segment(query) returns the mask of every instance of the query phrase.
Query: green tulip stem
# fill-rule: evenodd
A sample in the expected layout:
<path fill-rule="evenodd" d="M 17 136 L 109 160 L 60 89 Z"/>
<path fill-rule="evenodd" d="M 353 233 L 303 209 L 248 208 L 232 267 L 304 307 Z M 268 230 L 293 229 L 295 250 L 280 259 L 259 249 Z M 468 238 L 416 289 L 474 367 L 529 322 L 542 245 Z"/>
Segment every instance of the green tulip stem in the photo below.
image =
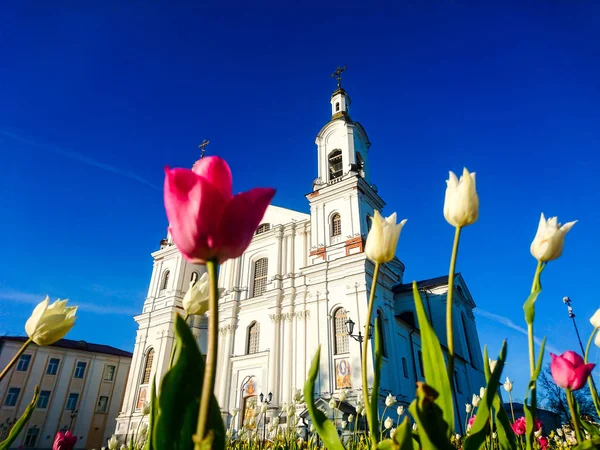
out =
<path fill-rule="evenodd" d="M 599 329 L 597 328 L 595 328 L 592 332 L 587 343 L 584 357 L 584 361 L 587 365 L 588 361 L 588 357 L 590 348 L 595 336 Z"/>
<path fill-rule="evenodd" d="M 575 402 L 573 393 L 570 389 L 566 389 L 566 394 L 573 424 L 577 442 L 579 444 L 583 443 L 583 441 L 580 426 L 578 417 L 575 405 Z"/>
<path fill-rule="evenodd" d="M 511 411 L 511 412 L 513 423 L 515 422 L 515 418 L 513 404 L 512 396 L 512 392 L 509 392 L 509 400 Z"/>
<path fill-rule="evenodd" d="M 193 450 L 200 450 L 203 448 L 202 441 L 207 437 L 209 430 L 207 429 L 210 405 L 213 394 L 215 382 L 218 345 L 218 325 L 219 321 L 218 312 L 218 275 L 217 270 L 218 264 L 216 260 L 208 260 L 206 264 L 209 280 L 209 300 L 208 337 L 206 361 L 199 411 L 196 435 L 194 439 L 195 445 Z"/>
<path fill-rule="evenodd" d="M 447 335 L 448 357 L 448 374 L 450 378 L 450 386 L 453 391 L 454 389 L 454 353 L 453 330 L 453 320 L 452 316 L 453 310 L 453 305 L 452 301 L 453 297 L 455 270 L 457 257 L 461 231 L 461 227 L 457 226 L 455 230 L 455 234 L 450 264 L 448 280 L 447 306 L 446 313 L 446 327 Z"/>
<path fill-rule="evenodd" d="M 22 354 L 28 346 L 32 341 L 30 337 L 22 346 L 14 356 L 9 363 L 2 371 L 0 374 L 0 382 L 8 372 L 12 366 L 16 363 Z"/>
<path fill-rule="evenodd" d="M 533 323 L 533 319 L 530 324 L 528 321 L 528 342 L 530 365 L 530 374 L 533 379 L 535 372 L 535 353 L 534 344 Z M 531 293 L 533 293 L 537 290 L 541 288 L 540 278 L 544 265 L 543 261 L 538 261 L 538 263 L 532 284 Z"/>
<path fill-rule="evenodd" d="M 598 414 L 600 415 L 600 399 L 593 379 L 592 372 L 588 377 L 588 384 L 595 408 Z M 588 361 L 589 351 L 594 338 L 599 330 L 599 328 L 595 328 L 592 332 L 588 341 L 585 352 L 584 361 L 587 365 Z"/>
<path fill-rule="evenodd" d="M 362 385 L 364 401 L 364 407 L 366 411 L 367 418 L 367 422 L 369 426 L 370 434 L 373 447 L 374 448 L 378 445 L 376 431 L 373 427 L 375 421 L 371 414 L 369 394 L 368 390 L 367 367 L 367 362 L 370 322 L 373 310 L 375 294 L 380 266 L 380 262 L 375 264 L 368 306 L 368 311 L 366 319 L 365 331 L 364 338 L 362 343 L 363 347 L 362 356 Z"/>

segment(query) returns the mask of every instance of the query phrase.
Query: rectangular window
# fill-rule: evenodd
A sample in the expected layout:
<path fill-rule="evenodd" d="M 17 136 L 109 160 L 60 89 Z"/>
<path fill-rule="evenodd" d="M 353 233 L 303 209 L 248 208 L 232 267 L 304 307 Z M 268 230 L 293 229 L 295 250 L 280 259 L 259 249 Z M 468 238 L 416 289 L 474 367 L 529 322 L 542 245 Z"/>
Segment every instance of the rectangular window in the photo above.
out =
<path fill-rule="evenodd" d="M 418 351 L 418 358 L 420 371 L 420 375 L 423 379 L 424 377 L 424 370 L 422 352 L 420 351 Z"/>
<path fill-rule="evenodd" d="M 24 443 L 24 447 L 35 447 L 38 439 L 40 429 L 35 426 L 30 428 L 29 428 L 25 437 Z"/>
<path fill-rule="evenodd" d="M 268 270 L 268 258 L 261 258 L 255 262 L 254 269 L 254 277 L 253 294 L 253 298 L 261 295 L 266 291 L 266 287 Z"/>
<path fill-rule="evenodd" d="M 402 360 L 402 364 L 403 374 L 405 378 L 409 378 L 408 372 L 407 361 L 405 357 L 403 357 Z"/>
<path fill-rule="evenodd" d="M 38 408 L 43 409 L 47 408 L 51 392 L 52 391 L 44 390 L 40 392 L 36 406 Z"/>
<path fill-rule="evenodd" d="M 21 389 L 16 387 L 12 387 L 10 388 L 9 388 L 5 399 L 4 406 L 8 406 L 11 407 L 16 405 Z"/>
<path fill-rule="evenodd" d="M 78 393 L 70 393 L 67 400 L 66 406 L 65 410 L 73 410 L 77 409 L 77 406 L 79 395 Z"/>
<path fill-rule="evenodd" d="M 16 371 L 27 371 L 31 360 L 31 355 L 29 354 L 22 354 L 19 359 L 17 364 Z"/>
<path fill-rule="evenodd" d="M 78 361 L 76 365 L 76 368 L 74 374 L 74 378 L 84 378 L 84 376 L 87 364 L 85 361 Z"/>
<path fill-rule="evenodd" d="M 96 412 L 102 413 L 106 413 L 108 410 L 109 397 L 107 396 L 100 396 L 96 407 Z"/>
<path fill-rule="evenodd" d="M 46 374 L 49 375 L 56 375 L 57 373 L 60 362 L 60 358 L 50 358 L 47 365 Z"/>
<path fill-rule="evenodd" d="M 104 376 L 104 381 L 112 381 L 115 379 L 114 378 L 116 367 L 115 365 L 107 365 L 105 369 Z"/>

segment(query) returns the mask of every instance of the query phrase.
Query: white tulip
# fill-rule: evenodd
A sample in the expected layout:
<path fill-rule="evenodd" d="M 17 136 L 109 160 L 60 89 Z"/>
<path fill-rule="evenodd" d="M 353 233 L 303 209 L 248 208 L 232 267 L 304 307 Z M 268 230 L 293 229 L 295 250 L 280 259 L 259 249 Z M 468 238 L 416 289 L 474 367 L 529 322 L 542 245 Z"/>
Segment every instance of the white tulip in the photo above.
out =
<path fill-rule="evenodd" d="M 346 421 L 342 421 L 341 426 L 341 427 L 343 430 L 346 429 L 348 422 Z"/>
<path fill-rule="evenodd" d="M 386 396 L 385 403 L 386 407 L 390 407 L 394 405 L 397 401 L 395 396 L 391 396 L 393 395 L 390 393 Z"/>
<path fill-rule="evenodd" d="M 116 436 L 113 435 L 108 441 L 108 448 L 111 450 L 116 450 L 116 449 L 118 445 L 118 441 L 116 437 Z"/>
<path fill-rule="evenodd" d="M 124 444 L 123 443 L 120 447 L 120 450 L 128 450 L 128 447 Z"/>
<path fill-rule="evenodd" d="M 333 410 L 337 408 L 337 401 L 332 397 L 329 402 L 328 404 L 330 408 L 331 409 Z"/>
<path fill-rule="evenodd" d="M 389 429 L 393 427 L 394 422 L 389 416 L 385 419 L 384 424 L 385 429 Z"/>
<path fill-rule="evenodd" d="M 538 438 L 542 436 L 542 431 L 544 431 L 540 428 L 539 430 L 535 431 L 534 430 L 534 435 L 537 439 Z"/>
<path fill-rule="evenodd" d="M 342 389 L 339 393 L 338 396 L 340 401 L 342 402 L 346 400 L 348 396 L 348 392 L 346 389 Z"/>
<path fill-rule="evenodd" d="M 484 387 L 481 387 L 480 390 L 479 396 L 482 400 L 484 398 L 486 390 Z"/>
<path fill-rule="evenodd" d="M 150 404 L 148 401 L 144 401 L 141 408 L 142 412 L 142 415 L 145 416 L 149 415 L 151 408 Z"/>
<path fill-rule="evenodd" d="M 375 210 L 371 228 L 368 234 L 365 249 L 366 256 L 372 261 L 376 263 L 385 263 L 390 261 L 394 258 L 400 233 L 407 220 L 405 219 L 396 225 L 396 212 L 384 219 L 379 212 Z"/>
<path fill-rule="evenodd" d="M 562 428 L 557 428 L 557 430 L 556 431 L 558 436 L 562 437 L 564 435 L 563 430 Z"/>
<path fill-rule="evenodd" d="M 466 413 L 469 414 L 472 410 L 473 406 L 470 403 L 465 405 L 466 409 Z"/>
<path fill-rule="evenodd" d="M 495 360 L 489 359 L 489 367 L 491 372 L 493 372 L 495 369 L 497 364 L 497 360 Z"/>
<path fill-rule="evenodd" d="M 45 300 L 37 305 L 25 325 L 25 330 L 30 339 L 38 345 L 43 346 L 50 345 L 63 338 L 73 326 L 75 322 L 77 307 L 67 307 L 66 305 L 68 300 L 57 300 L 49 306 L 49 298 L 47 295 Z"/>
<path fill-rule="evenodd" d="M 497 438 L 497 432 L 493 432 L 492 434 L 492 438 L 495 439 Z"/>
<path fill-rule="evenodd" d="M 278 426 L 280 421 L 279 418 L 280 417 L 275 417 L 272 421 L 272 425 L 273 427 L 277 427 Z"/>
<path fill-rule="evenodd" d="M 192 315 L 200 315 L 205 313 L 208 309 L 209 287 L 208 273 L 206 272 L 195 282 L 190 282 L 189 287 L 183 298 L 182 305 L 187 314 Z"/>
<path fill-rule="evenodd" d="M 355 419 L 354 415 L 350 414 L 348 417 L 348 421 L 349 423 L 353 423 L 354 421 L 354 417 Z"/>
<path fill-rule="evenodd" d="M 457 433 L 455 435 L 455 439 L 458 440 L 462 439 L 461 438 L 461 434 Z"/>
<path fill-rule="evenodd" d="M 416 423 L 413 423 L 412 426 L 412 430 L 414 431 L 418 430 L 416 429 L 418 428 Z"/>
<path fill-rule="evenodd" d="M 239 412 L 239 408 L 233 408 L 231 412 L 233 417 L 236 417 Z"/>
<path fill-rule="evenodd" d="M 404 413 L 404 407 L 405 406 L 401 405 L 397 407 L 397 413 L 399 417 L 403 415 Z"/>
<path fill-rule="evenodd" d="M 446 190 L 444 206 L 444 216 L 448 223 L 456 227 L 462 227 L 467 226 L 476 222 L 478 218 L 479 201 L 476 189 L 475 173 L 469 173 L 465 167 L 463 173 L 459 180 L 453 172 L 449 172 L 449 177 Z"/>
<path fill-rule="evenodd" d="M 299 389 L 295 391 L 294 396 L 294 401 L 297 403 L 301 403 L 303 398 L 302 392 L 303 391 Z"/>
<path fill-rule="evenodd" d="M 569 222 L 561 226 L 557 221 L 557 217 L 553 217 L 547 220 L 542 212 L 536 235 L 530 247 L 531 254 L 539 261 L 546 262 L 556 259 L 561 256 L 563 249 L 565 235 L 577 221 Z"/>
<path fill-rule="evenodd" d="M 480 396 L 473 394 L 472 401 L 472 405 L 473 407 L 477 407 L 479 404 L 481 400 Z"/>
<path fill-rule="evenodd" d="M 312 434 L 313 433 L 315 432 L 315 428 L 313 424 L 311 424 L 309 428 L 309 430 Z"/>
<path fill-rule="evenodd" d="M 356 408 L 356 412 L 358 415 L 362 414 L 362 413 L 364 410 L 364 406 L 361 404 L 357 404 Z"/>
<path fill-rule="evenodd" d="M 507 377 L 505 383 L 504 381 L 503 386 L 506 392 L 509 393 L 511 392 L 513 388 L 513 384 L 511 380 Z"/>
<path fill-rule="evenodd" d="M 598 309 L 593 315 L 590 319 L 590 322 L 594 328 L 600 328 L 600 309 Z"/>
<path fill-rule="evenodd" d="M 140 436 L 145 436 L 147 434 L 148 430 L 148 425 L 147 423 L 143 423 L 141 427 L 139 432 Z"/>
<path fill-rule="evenodd" d="M 389 435 L 392 440 L 395 434 L 397 429 L 395 428 L 391 428 Z"/>

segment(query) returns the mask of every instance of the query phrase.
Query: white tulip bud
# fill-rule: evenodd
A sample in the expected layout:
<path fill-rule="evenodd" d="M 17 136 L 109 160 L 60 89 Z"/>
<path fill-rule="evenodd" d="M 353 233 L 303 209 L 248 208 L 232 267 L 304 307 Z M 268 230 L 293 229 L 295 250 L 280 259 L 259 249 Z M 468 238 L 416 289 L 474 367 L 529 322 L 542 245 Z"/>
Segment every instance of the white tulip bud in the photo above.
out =
<path fill-rule="evenodd" d="M 302 392 L 303 391 L 299 389 L 295 391 L 294 396 L 294 401 L 297 403 L 301 403 L 303 398 Z"/>
<path fill-rule="evenodd" d="M 593 315 L 590 319 L 590 322 L 595 329 L 600 328 L 600 309 L 598 309 Z"/>
<path fill-rule="evenodd" d="M 399 417 L 403 415 L 404 413 L 404 406 L 401 405 L 397 407 L 397 413 Z"/>
<path fill-rule="evenodd" d="M 509 393 L 513 390 L 513 384 L 511 380 L 507 377 L 505 383 L 504 381 L 503 386 L 506 392 Z"/>
<path fill-rule="evenodd" d="M 413 423 L 412 426 L 412 430 L 414 431 L 418 430 L 416 429 L 418 428 L 416 423 Z"/>
<path fill-rule="evenodd" d="M 480 396 L 473 394 L 472 401 L 472 405 L 473 407 L 477 407 L 479 404 L 481 400 Z"/>
<path fill-rule="evenodd" d="M 557 217 L 553 217 L 547 220 L 542 212 L 536 235 L 530 247 L 531 254 L 539 261 L 546 262 L 556 259 L 561 256 L 563 249 L 565 236 L 567 233 L 577 221 L 569 222 L 561 226 L 557 221 Z"/>
<path fill-rule="evenodd" d="M 455 438 L 456 440 L 460 440 L 461 438 L 461 434 L 457 434 L 459 433 L 455 434 Z"/>
<path fill-rule="evenodd" d="M 333 410 L 337 408 L 337 401 L 332 397 L 329 402 L 328 404 L 330 408 L 331 409 Z"/>
<path fill-rule="evenodd" d="M 313 433 L 315 432 L 315 428 L 313 424 L 311 424 L 309 428 L 310 432 Z"/>
<path fill-rule="evenodd" d="M 68 300 L 57 300 L 49 306 L 49 298 L 47 295 L 45 300 L 37 305 L 25 325 L 25 330 L 28 336 L 39 346 L 45 346 L 53 344 L 64 337 L 73 326 L 75 322 L 77 307 L 67 307 L 66 305 Z"/>
<path fill-rule="evenodd" d="M 497 438 L 497 432 L 494 431 L 492 434 L 492 438 L 495 439 Z"/>
<path fill-rule="evenodd" d="M 539 430 L 535 431 L 534 430 L 534 435 L 536 438 L 540 438 L 542 435 L 542 431 L 544 431 L 540 428 Z"/>
<path fill-rule="evenodd" d="M 341 426 L 342 429 L 346 429 L 348 422 L 346 421 L 342 421 Z"/>
<path fill-rule="evenodd" d="M 407 220 L 405 219 L 396 225 L 396 212 L 384 219 L 377 210 L 375 210 L 371 228 L 368 234 L 365 249 L 366 256 L 372 261 L 376 263 L 385 263 L 390 261 L 394 258 L 400 233 Z"/>
<path fill-rule="evenodd" d="M 385 419 L 384 424 L 385 429 L 389 429 L 393 427 L 394 422 L 389 416 Z"/>
<path fill-rule="evenodd" d="M 489 364 L 490 372 L 493 372 L 495 369 L 497 364 L 497 360 L 495 360 L 489 359 Z"/>
<path fill-rule="evenodd" d="M 348 396 L 348 392 L 346 389 L 342 389 L 339 393 L 338 397 L 339 397 L 340 402 L 342 402 L 346 400 Z"/>
<path fill-rule="evenodd" d="M 390 393 L 389 393 L 386 398 L 385 403 L 386 407 L 390 407 L 394 405 L 396 402 L 397 401 L 395 396 L 391 396 L 393 395 Z"/>
<path fill-rule="evenodd" d="M 148 401 L 144 401 L 141 408 L 143 417 L 144 416 L 146 416 L 150 414 L 151 408 L 150 404 Z"/>
<path fill-rule="evenodd" d="M 478 218 L 479 200 L 476 190 L 475 173 L 469 173 L 465 167 L 463 173 L 459 180 L 453 172 L 449 172 L 449 180 L 447 180 L 447 186 L 444 205 L 444 216 L 448 223 L 456 227 L 462 227 L 467 226 L 476 222 Z"/>
<path fill-rule="evenodd" d="M 190 282 L 189 287 L 183 298 L 182 305 L 187 314 L 194 315 L 204 314 L 208 309 L 209 288 L 208 275 L 206 271 L 197 282 Z"/>
<path fill-rule="evenodd" d="M 473 407 L 471 403 L 465 405 L 466 411 L 467 414 L 471 413 Z"/>
<path fill-rule="evenodd" d="M 480 390 L 479 396 L 482 400 L 484 398 L 486 390 L 484 387 L 481 387 Z"/>
<path fill-rule="evenodd" d="M 395 428 L 391 428 L 390 433 L 390 438 L 393 439 L 397 429 Z"/>
<path fill-rule="evenodd" d="M 108 446 L 109 450 L 116 450 L 118 445 L 118 439 L 113 435 L 108 441 Z"/>
<path fill-rule="evenodd" d="M 348 417 L 348 421 L 349 423 L 353 423 L 354 421 L 354 417 L 355 419 L 354 415 L 350 414 Z"/>

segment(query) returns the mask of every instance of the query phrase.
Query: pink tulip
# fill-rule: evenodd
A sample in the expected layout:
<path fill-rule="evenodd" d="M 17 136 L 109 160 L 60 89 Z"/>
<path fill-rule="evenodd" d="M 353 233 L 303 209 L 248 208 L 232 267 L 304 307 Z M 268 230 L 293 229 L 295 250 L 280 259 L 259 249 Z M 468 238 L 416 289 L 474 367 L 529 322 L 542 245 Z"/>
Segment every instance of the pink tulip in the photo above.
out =
<path fill-rule="evenodd" d="M 585 364 L 583 358 L 575 352 L 568 351 L 559 356 L 551 354 L 552 361 L 550 366 L 553 379 L 555 383 L 563 389 L 578 390 L 582 388 L 591 372 L 596 364 Z"/>
<path fill-rule="evenodd" d="M 473 416 L 469 418 L 468 423 L 469 426 L 472 426 L 476 419 L 476 415 L 473 415 Z"/>
<path fill-rule="evenodd" d="M 526 431 L 526 421 L 525 417 L 518 417 L 512 425 L 513 432 L 517 435 L 524 435 Z"/>
<path fill-rule="evenodd" d="M 549 442 L 547 438 L 543 436 L 541 436 L 538 440 L 538 442 L 541 448 L 541 450 L 546 450 L 547 446 L 548 446 Z"/>
<path fill-rule="evenodd" d="M 232 196 L 232 179 L 229 166 L 223 159 L 213 156 L 201 158 L 191 170 L 178 168 L 172 169 L 165 167 L 164 202 L 170 225 L 169 229 L 175 243 L 185 258 L 191 263 L 202 264 L 214 259 L 221 263 L 228 259 L 239 257 L 247 248 L 275 193 L 273 188 L 257 188 Z"/>
<path fill-rule="evenodd" d="M 60 431 L 56 434 L 56 436 L 51 450 L 72 450 L 74 447 L 78 437 L 72 435 L 71 431 L 69 430 L 64 433 Z"/>

